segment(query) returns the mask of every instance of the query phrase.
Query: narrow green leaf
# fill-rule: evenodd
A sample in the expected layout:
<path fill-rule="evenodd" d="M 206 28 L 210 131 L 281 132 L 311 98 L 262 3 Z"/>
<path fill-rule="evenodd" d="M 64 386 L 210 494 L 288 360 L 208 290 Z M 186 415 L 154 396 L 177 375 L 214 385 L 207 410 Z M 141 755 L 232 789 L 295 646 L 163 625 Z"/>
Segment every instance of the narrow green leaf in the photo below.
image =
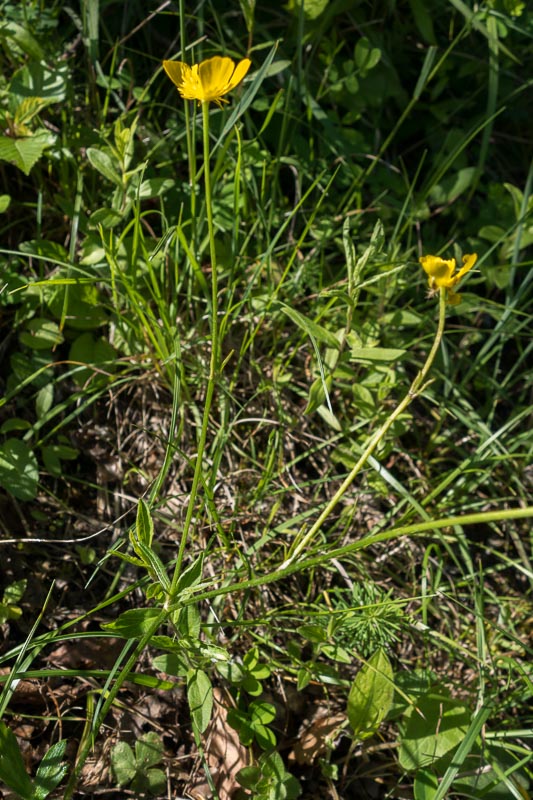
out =
<path fill-rule="evenodd" d="M 380 363 L 385 362 L 387 363 L 395 361 L 403 357 L 406 352 L 407 351 L 402 349 L 375 347 L 354 347 L 351 351 L 351 359 L 357 361 L 380 362 Z"/>
<path fill-rule="evenodd" d="M 136 520 L 136 529 L 137 541 L 143 543 L 146 547 L 150 548 L 152 544 L 154 529 L 149 507 L 142 498 L 139 501 Z"/>
<path fill-rule="evenodd" d="M 153 550 L 145 545 L 142 541 L 137 544 L 136 550 L 143 560 L 146 567 L 154 574 L 151 576 L 155 578 L 167 593 L 170 589 L 170 580 L 166 571 L 165 566 Z"/>
<path fill-rule="evenodd" d="M 299 327 L 308 335 L 313 339 L 320 341 L 337 350 L 340 348 L 340 343 L 335 335 L 321 325 L 309 319 L 293 308 L 282 304 L 281 310 Z"/>

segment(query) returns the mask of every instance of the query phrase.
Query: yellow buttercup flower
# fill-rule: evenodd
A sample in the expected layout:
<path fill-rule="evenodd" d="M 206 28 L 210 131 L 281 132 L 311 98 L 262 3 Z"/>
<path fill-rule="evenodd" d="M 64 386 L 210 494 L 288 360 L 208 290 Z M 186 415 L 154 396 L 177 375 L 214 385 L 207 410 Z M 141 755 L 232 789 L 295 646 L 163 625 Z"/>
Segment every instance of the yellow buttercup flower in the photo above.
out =
<path fill-rule="evenodd" d="M 229 57 L 215 56 L 191 67 L 184 62 L 167 60 L 163 61 L 164 70 L 177 87 L 182 98 L 189 100 L 196 100 L 200 103 L 208 103 L 212 101 L 222 108 L 222 103 L 228 102 L 223 96 L 230 92 L 242 81 L 249 69 L 251 62 L 248 58 L 243 59 L 237 64 Z"/>
<path fill-rule="evenodd" d="M 452 291 L 460 280 L 475 264 L 477 260 L 477 253 L 463 256 L 463 263 L 460 269 L 456 273 L 456 262 L 454 258 L 447 260 L 443 259 L 437 256 L 430 255 L 421 257 L 419 260 L 424 270 L 428 276 L 429 289 L 433 291 L 443 288 L 448 289 L 448 301 L 452 304 L 457 304 L 460 300 L 462 296 Z"/>

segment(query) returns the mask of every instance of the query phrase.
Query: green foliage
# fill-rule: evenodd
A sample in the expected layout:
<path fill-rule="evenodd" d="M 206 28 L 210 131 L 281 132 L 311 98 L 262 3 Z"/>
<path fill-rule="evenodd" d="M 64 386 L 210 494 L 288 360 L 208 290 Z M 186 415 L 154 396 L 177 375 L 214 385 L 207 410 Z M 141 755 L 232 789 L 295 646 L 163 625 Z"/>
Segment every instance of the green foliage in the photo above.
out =
<path fill-rule="evenodd" d="M 121 787 L 129 787 L 134 793 L 146 793 L 152 796 L 162 795 L 167 784 L 165 772 L 157 767 L 163 759 L 163 744 L 159 736 L 154 732 L 149 732 L 141 736 L 135 743 L 134 751 L 127 742 L 118 742 L 111 751 L 111 765 L 116 782 Z"/>
<path fill-rule="evenodd" d="M 252 797 L 258 800 L 291 800 L 300 796 L 301 792 L 301 787 L 297 779 L 288 773 L 281 757 L 278 753 L 265 753 L 260 757 L 256 766 L 246 767 L 240 770 L 236 777 L 241 785 L 252 794 L 245 794 L 244 797 Z"/>
<path fill-rule="evenodd" d="M 9 728 L 0 719 L 0 779 L 24 800 L 44 800 L 52 793 L 65 777 L 68 767 L 67 763 L 62 761 L 68 741 L 62 740 L 51 746 L 42 758 L 33 781 L 27 774 L 22 756 L 15 736 Z"/>
<path fill-rule="evenodd" d="M 49 652 L 66 650 L 102 623 L 106 636 L 126 640 L 111 669 L 93 670 L 84 731 L 76 714 L 62 714 L 82 744 L 63 796 L 70 800 L 88 751 L 122 707 L 124 681 L 151 691 L 183 687 L 183 746 L 210 747 L 213 707 L 220 684 L 229 692 L 227 720 L 256 759 L 238 773 L 244 797 L 292 798 L 302 791 L 282 758 L 308 723 L 317 743 L 297 764 L 305 778 L 319 770 L 338 796 L 364 790 L 439 800 L 446 796 L 521 797 L 529 791 L 525 721 L 532 698 L 526 625 L 531 613 L 525 581 L 532 576 L 526 522 L 529 509 L 532 200 L 531 131 L 532 22 L 519 0 L 382 4 L 293 0 L 275 8 L 259 0 L 199 4 L 192 15 L 182 2 L 147 12 L 142 4 L 84 2 L 79 6 L 1 0 L 0 157 L 6 188 L 1 196 L 0 307 L 0 512 L 8 573 L 0 614 L 17 638 L 2 653 L 0 713 L 9 712 L 16 681 L 49 679 Z M 219 54 L 251 57 L 252 68 L 223 109 L 185 104 L 160 71 L 162 57 L 196 61 Z M 112 750 L 113 780 L 132 794 L 184 794 L 178 777 L 167 790 L 159 736 L 147 734 L 132 747 L 123 741 Z M 52 794 L 65 773 L 63 742 L 50 747 L 33 780 L 26 774 L 14 735 L 0 727 L 0 778 L 23 798 Z M 443 334 L 417 258 L 428 253 L 457 258 L 477 252 L 460 305 L 447 309 Z M 26 609 L 36 601 L 22 579 L 31 556 L 32 580 L 69 585 L 28 632 Z M 335 728 L 371 749 L 372 763 L 358 760 L 320 730 L 318 711 L 346 708 Z M 174 677 L 170 682 L 134 668 L 146 647 L 151 668 Z M 86 586 L 75 607 L 64 609 L 78 586 Z M 185 774 L 197 754 L 180 751 Z M 286 719 L 276 712 L 279 691 L 287 706 Z M 80 667 L 67 680 L 88 680 Z"/>
<path fill-rule="evenodd" d="M 363 740 L 375 734 L 391 708 L 394 691 L 393 673 L 390 661 L 383 650 L 377 650 L 366 662 L 358 673 L 350 689 L 347 706 L 347 714 L 355 738 Z"/>
<path fill-rule="evenodd" d="M 5 622 L 10 619 L 14 620 L 19 619 L 22 614 L 22 610 L 18 605 L 26 590 L 27 586 L 27 579 L 22 579 L 11 584 L 5 588 L 0 606 L 0 624 Z"/>

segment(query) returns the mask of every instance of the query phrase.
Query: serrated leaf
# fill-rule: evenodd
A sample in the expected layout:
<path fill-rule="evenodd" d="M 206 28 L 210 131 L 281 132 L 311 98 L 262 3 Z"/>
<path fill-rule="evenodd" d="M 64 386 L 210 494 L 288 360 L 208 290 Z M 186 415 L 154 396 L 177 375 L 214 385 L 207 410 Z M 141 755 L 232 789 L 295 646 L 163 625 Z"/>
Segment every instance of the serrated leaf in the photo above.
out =
<path fill-rule="evenodd" d="M 378 729 L 381 723 L 385 718 L 392 704 L 394 690 L 392 666 L 384 650 L 378 649 L 367 661 L 356 676 L 349 693 L 347 709 L 347 715 L 355 737 L 361 740 L 372 736 Z"/>
<path fill-rule="evenodd" d="M 213 703 L 213 692 L 211 682 L 208 675 L 202 670 L 199 669 L 189 670 L 187 677 L 187 696 L 193 725 L 199 733 L 203 733 L 206 729 L 211 718 Z"/>
<path fill-rule="evenodd" d="M 15 736 L 11 730 L 0 719 L 0 780 L 24 799 L 22 800 L 32 800 L 33 788 L 32 782 L 26 771 L 23 759 Z"/>
<path fill-rule="evenodd" d="M 43 758 L 38 768 L 34 781 L 34 792 L 32 800 L 45 800 L 61 782 L 68 770 L 68 763 L 62 760 L 64 756 L 67 744 L 67 740 L 62 740 L 51 746 Z"/>
<path fill-rule="evenodd" d="M 137 609 L 130 609 L 124 612 L 115 620 L 109 623 L 104 623 L 100 626 L 105 630 L 124 638 L 140 638 L 150 630 L 156 618 L 162 615 L 159 608 L 139 608 Z"/>
<path fill-rule="evenodd" d="M 46 132 L 41 132 L 31 136 L 20 138 L 13 138 L 4 136 L 0 136 L 0 159 L 7 161 L 13 164 L 23 171 L 25 175 L 29 175 L 32 168 L 41 157 L 44 151 L 52 142 L 51 136 Z"/>

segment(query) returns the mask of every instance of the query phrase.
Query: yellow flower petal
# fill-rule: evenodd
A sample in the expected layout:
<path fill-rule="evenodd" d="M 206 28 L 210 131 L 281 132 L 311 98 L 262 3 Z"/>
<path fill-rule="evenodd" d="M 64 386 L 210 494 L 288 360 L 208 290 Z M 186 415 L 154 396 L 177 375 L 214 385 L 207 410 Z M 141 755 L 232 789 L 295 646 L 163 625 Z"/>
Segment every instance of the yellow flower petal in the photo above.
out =
<path fill-rule="evenodd" d="M 463 255 L 463 265 L 458 272 L 454 277 L 454 284 L 458 282 L 475 264 L 477 260 L 477 254 Z"/>
<path fill-rule="evenodd" d="M 238 85 L 246 74 L 251 64 L 250 59 L 243 59 L 236 66 L 233 60 L 228 57 L 215 56 L 191 67 L 183 62 L 164 61 L 163 65 L 167 74 L 177 87 L 181 96 L 185 99 L 196 100 L 201 103 L 215 101 L 220 107 L 223 102 L 228 102 L 222 97 Z"/>
<path fill-rule="evenodd" d="M 455 259 L 445 260 L 436 256 L 429 255 L 420 258 L 419 260 L 424 270 L 428 276 L 428 281 L 431 288 L 434 289 L 443 287 L 447 288 L 451 288 L 454 284 L 452 277 L 455 270 L 456 264 Z"/>
<path fill-rule="evenodd" d="M 191 70 L 190 66 L 183 62 L 178 61 L 164 60 L 163 65 L 164 69 L 168 76 L 177 87 L 180 88 L 186 78 L 190 76 Z"/>

